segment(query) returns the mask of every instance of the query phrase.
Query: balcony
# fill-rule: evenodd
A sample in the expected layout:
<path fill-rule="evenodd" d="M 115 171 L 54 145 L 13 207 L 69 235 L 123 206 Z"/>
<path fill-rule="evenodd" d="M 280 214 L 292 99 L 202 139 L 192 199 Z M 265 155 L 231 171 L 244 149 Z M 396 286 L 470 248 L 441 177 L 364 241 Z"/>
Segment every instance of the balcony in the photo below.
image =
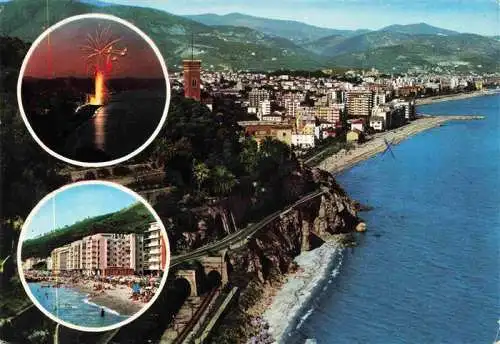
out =
<path fill-rule="evenodd" d="M 158 239 L 160 237 L 159 233 L 154 233 L 150 235 L 145 238 L 149 240 L 154 239 Z"/>
<path fill-rule="evenodd" d="M 152 247 L 156 247 L 160 246 L 160 242 L 155 240 L 156 241 L 153 241 L 145 245 L 145 247 L 151 248 Z"/>
<path fill-rule="evenodd" d="M 148 254 L 151 255 L 159 255 L 160 253 L 160 249 L 153 249 L 149 251 Z"/>

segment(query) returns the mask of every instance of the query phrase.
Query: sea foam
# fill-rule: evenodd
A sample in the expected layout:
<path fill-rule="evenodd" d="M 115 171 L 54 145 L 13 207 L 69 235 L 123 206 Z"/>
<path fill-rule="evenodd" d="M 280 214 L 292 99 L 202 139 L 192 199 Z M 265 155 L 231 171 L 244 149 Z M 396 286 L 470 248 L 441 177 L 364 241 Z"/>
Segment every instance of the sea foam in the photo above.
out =
<path fill-rule="evenodd" d="M 272 303 L 271 307 L 265 312 L 263 316 L 270 326 L 270 331 L 277 342 L 282 342 L 285 335 L 297 324 L 294 328 L 300 328 L 304 322 L 313 312 L 314 306 L 307 308 L 317 293 L 318 288 L 320 292 L 324 291 L 323 284 L 333 278 L 339 273 L 342 259 L 342 248 L 337 242 L 329 242 L 312 251 L 302 253 L 295 260 L 302 270 L 289 278 L 282 288 L 277 294 Z"/>
<path fill-rule="evenodd" d="M 83 302 L 87 304 L 95 307 L 104 309 L 105 311 L 105 312 L 119 316 L 121 314 L 116 311 L 107 307 L 91 302 L 88 298 L 85 298 L 84 297 Z"/>

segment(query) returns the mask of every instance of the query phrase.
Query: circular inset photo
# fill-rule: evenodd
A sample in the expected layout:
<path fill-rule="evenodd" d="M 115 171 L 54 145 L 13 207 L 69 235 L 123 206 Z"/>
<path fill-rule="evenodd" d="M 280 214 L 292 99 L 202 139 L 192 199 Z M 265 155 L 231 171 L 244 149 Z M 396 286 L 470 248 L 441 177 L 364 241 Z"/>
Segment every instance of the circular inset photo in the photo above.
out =
<path fill-rule="evenodd" d="M 138 154 L 152 142 L 165 122 L 170 102 L 170 87 L 166 64 L 159 50 L 148 36 L 130 23 L 114 16 L 99 14 L 86 14 L 68 18 L 51 27 L 35 40 L 24 59 L 19 76 L 17 88 L 19 108 L 26 126 L 37 143 L 52 155 L 70 164 L 88 167 L 102 167 L 122 162 Z"/>
<path fill-rule="evenodd" d="M 22 229 L 18 246 L 18 267 L 21 281 L 29 297 L 38 308 L 51 319 L 69 328 L 91 332 L 109 331 L 129 323 L 137 318 L 151 306 L 159 295 L 166 281 L 170 258 L 169 243 L 165 229 L 159 217 L 153 209 L 143 198 L 127 188 L 113 183 L 98 181 L 85 181 L 63 187 L 46 196 L 30 213 Z"/>

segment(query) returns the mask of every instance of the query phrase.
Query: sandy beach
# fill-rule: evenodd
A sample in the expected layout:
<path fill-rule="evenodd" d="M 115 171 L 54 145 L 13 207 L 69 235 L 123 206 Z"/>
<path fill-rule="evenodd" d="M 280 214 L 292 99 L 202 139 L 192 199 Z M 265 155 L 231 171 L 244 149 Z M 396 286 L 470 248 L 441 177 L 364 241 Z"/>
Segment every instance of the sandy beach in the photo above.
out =
<path fill-rule="evenodd" d="M 429 104 L 446 101 L 465 99 L 489 94 L 489 92 L 487 91 L 473 91 L 473 92 L 444 95 L 437 96 L 433 97 L 420 98 L 416 99 L 416 105 L 424 105 Z"/>
<path fill-rule="evenodd" d="M 332 279 L 338 272 L 340 267 L 341 259 L 334 259 L 341 255 L 342 249 L 341 244 L 335 241 L 331 241 L 314 250 L 303 253 L 294 259 L 299 267 L 297 271 L 288 275 L 283 284 L 268 289 L 273 289 L 261 302 L 266 310 L 263 314 L 263 321 L 267 326 L 262 331 L 261 336 L 262 340 L 250 341 L 257 343 L 268 343 L 272 341 L 268 339 L 272 337 L 275 342 L 280 343 L 286 337 L 291 325 L 298 323 L 298 328 L 311 312 L 311 310 L 306 312 L 306 309 L 312 307 L 310 304 L 314 297 L 320 290 L 326 281 Z M 298 318 L 304 313 L 307 315 L 301 319 Z M 336 262 L 337 266 L 333 266 Z"/>
<path fill-rule="evenodd" d="M 135 314 L 143 308 L 147 304 L 148 298 L 140 298 L 132 299 L 132 288 L 126 284 L 97 281 L 81 278 L 77 279 L 65 277 L 60 277 L 56 280 L 51 276 L 44 282 L 48 287 L 56 284 L 60 286 L 73 289 L 87 295 L 85 302 L 95 306 L 107 308 L 111 312 L 124 316 L 130 316 Z M 42 282 L 45 279 L 41 278 Z"/>
<path fill-rule="evenodd" d="M 421 117 L 402 127 L 389 131 L 376 134 L 368 141 L 364 143 L 356 145 L 356 147 L 348 151 L 344 150 L 339 151 L 338 153 L 327 158 L 316 166 L 329 172 L 336 174 L 360 162 L 370 158 L 386 150 L 387 146 L 385 140 L 396 144 L 416 134 L 429 129 L 440 126 L 446 122 L 453 120 L 465 120 L 480 119 L 476 116 L 444 116 L 430 117 Z"/>
<path fill-rule="evenodd" d="M 101 294 L 94 296 L 89 296 L 89 301 L 94 303 L 108 308 L 113 310 L 117 312 L 121 315 L 133 315 L 142 309 L 146 305 L 139 301 L 132 301 L 130 298 L 131 293 L 130 288 L 122 287 L 116 287 L 116 289 L 108 290 Z"/>

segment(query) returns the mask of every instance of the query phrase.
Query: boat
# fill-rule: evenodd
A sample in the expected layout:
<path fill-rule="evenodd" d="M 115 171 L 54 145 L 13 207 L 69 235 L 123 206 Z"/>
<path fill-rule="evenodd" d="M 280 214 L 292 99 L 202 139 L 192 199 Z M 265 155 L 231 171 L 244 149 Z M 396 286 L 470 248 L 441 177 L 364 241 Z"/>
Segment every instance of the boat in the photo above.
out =
<path fill-rule="evenodd" d="M 77 107 L 74 113 L 76 117 L 91 118 L 95 115 L 96 110 L 97 110 L 103 105 L 95 105 L 87 103 Z"/>

